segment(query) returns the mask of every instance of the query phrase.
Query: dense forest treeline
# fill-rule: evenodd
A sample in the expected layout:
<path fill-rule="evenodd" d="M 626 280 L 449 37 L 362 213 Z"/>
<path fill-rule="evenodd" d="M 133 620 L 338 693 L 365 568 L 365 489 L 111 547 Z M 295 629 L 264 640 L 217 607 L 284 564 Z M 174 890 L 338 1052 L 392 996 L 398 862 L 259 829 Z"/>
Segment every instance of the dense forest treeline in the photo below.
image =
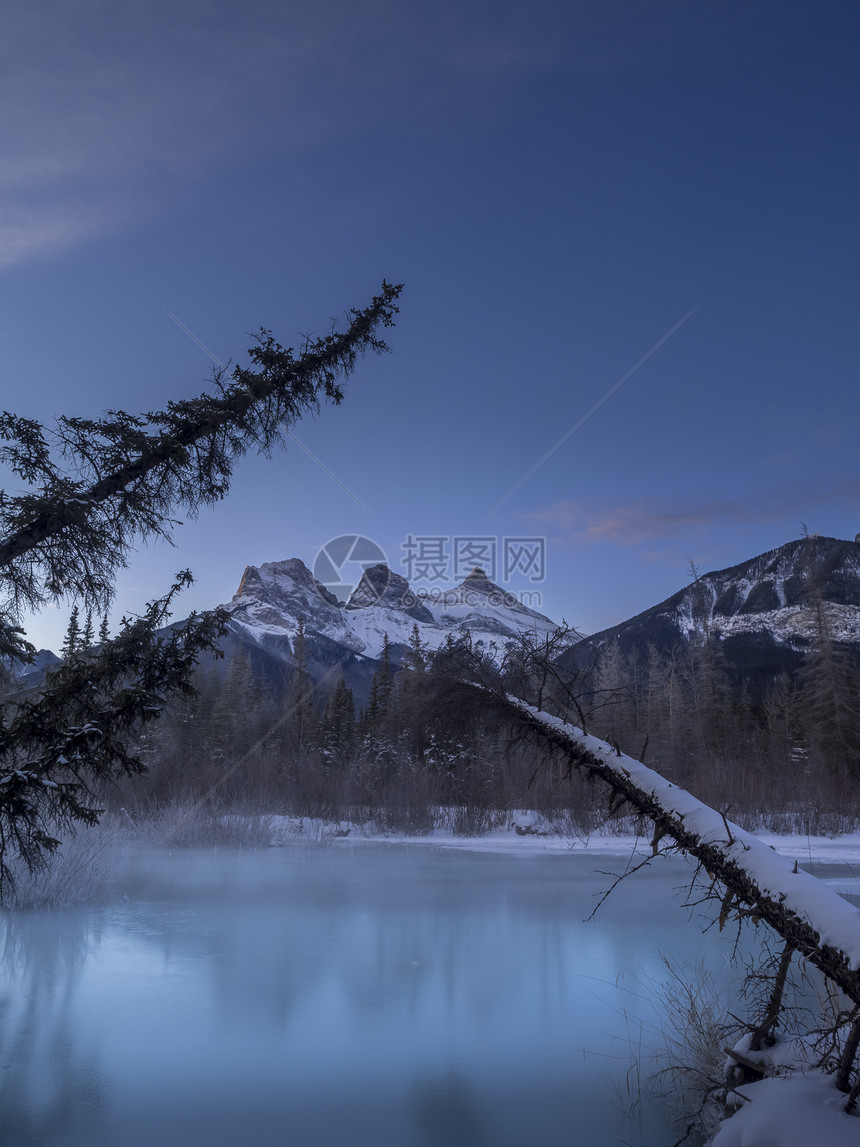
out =
<path fill-rule="evenodd" d="M 340 819 L 361 816 L 393 831 L 427 832 L 442 807 L 456 831 L 484 832 L 510 810 L 528 808 L 587 832 L 603 820 L 587 784 L 559 762 L 557 768 L 519 733 L 451 686 L 467 672 L 492 687 L 510 691 L 604 738 L 748 826 L 816 832 L 852 828 L 860 815 L 856 781 L 860 771 L 860 677 L 855 656 L 829 639 L 825 629 L 795 679 L 785 674 L 754 698 L 732 680 L 723 661 L 718 636 L 706 635 L 705 643 L 625 655 L 613 644 L 579 671 L 561 670 L 556 659 L 571 637 L 566 631 L 536 647 L 525 638 L 509 647 L 500 667 L 480 658 L 467 644 L 451 642 L 433 655 L 423 646 L 416 626 L 407 654 L 397 664 L 387 642 L 363 709 L 337 674 L 315 683 L 308 674 L 305 637 L 301 626 L 294 644 L 294 665 L 277 684 L 254 672 L 246 652 L 197 670 L 195 699 L 175 704 L 160 721 L 148 726 L 138 746 L 149 775 L 115 791 L 110 800 L 139 805 L 206 800 L 211 806 Z"/>

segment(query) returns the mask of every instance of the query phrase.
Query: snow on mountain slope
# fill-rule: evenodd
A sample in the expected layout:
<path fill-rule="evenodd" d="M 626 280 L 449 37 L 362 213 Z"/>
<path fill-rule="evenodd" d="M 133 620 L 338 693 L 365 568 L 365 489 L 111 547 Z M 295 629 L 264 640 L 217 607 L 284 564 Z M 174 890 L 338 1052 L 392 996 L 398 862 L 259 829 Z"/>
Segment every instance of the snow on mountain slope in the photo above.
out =
<path fill-rule="evenodd" d="M 817 631 L 811 582 L 817 581 L 825 615 L 835 640 L 851 644 L 860 642 L 860 544 L 836 539 L 812 537 L 792 542 L 729 569 L 706 575 L 682 594 L 684 601 L 678 603 L 678 617 L 682 629 L 686 624 L 703 636 L 706 626 L 723 637 L 767 631 L 776 642 L 803 648 L 813 641 Z"/>
<path fill-rule="evenodd" d="M 416 625 L 423 645 L 432 650 L 441 647 L 450 635 L 456 639 L 469 632 L 476 647 L 500 657 L 506 642 L 525 632 L 541 638 L 559 628 L 549 618 L 525 606 L 488 579 L 483 570 L 476 569 L 455 589 L 431 597 L 414 594 L 405 578 L 380 564 L 367 569 L 345 606 L 315 578 L 303 562 L 295 559 L 247 567 L 234 598 L 225 608 L 238 635 L 288 660 L 301 618 L 308 640 L 322 640 L 364 657 L 376 659 L 381 655 L 385 634 L 396 652 L 407 647 Z"/>
<path fill-rule="evenodd" d="M 814 536 L 793 541 L 735 566 L 703 575 L 667 600 L 614 627 L 593 635 L 588 641 L 589 648 L 605 648 L 617 640 L 623 653 L 644 657 L 650 645 L 664 651 L 683 644 L 702 645 L 707 635 L 721 639 L 729 661 L 743 674 L 758 673 L 766 677 L 798 664 L 803 652 L 816 644 L 818 631 L 817 604 L 818 600 L 834 641 L 860 649 L 860 544 L 845 540 Z M 575 663 L 579 655 L 573 649 L 570 659 Z"/>
<path fill-rule="evenodd" d="M 658 605 L 566 652 L 561 663 L 574 666 L 617 639 L 623 652 L 643 656 L 651 645 L 666 651 L 677 645 L 703 643 L 706 633 L 721 638 L 727 661 L 739 677 L 769 680 L 784 670 L 793 671 L 816 638 L 814 582 L 835 641 L 860 649 L 860 543 L 813 536 L 794 541 L 735 566 L 707 574 Z M 396 659 L 404 654 L 416 625 L 423 645 L 431 651 L 469 631 L 475 646 L 499 657 L 507 642 L 525 632 L 541 638 L 558 629 L 552 620 L 522 604 L 476 569 L 456 588 L 432 595 L 416 594 L 405 579 L 382 565 L 368 567 L 345 606 L 319 582 L 299 559 L 247 567 L 235 597 L 226 607 L 236 637 L 289 664 L 300 617 L 317 667 L 324 669 L 348 655 L 354 659 L 379 659 L 386 633 Z"/>
<path fill-rule="evenodd" d="M 291 643 L 298 629 L 299 619 L 303 620 L 306 632 L 325 635 L 357 652 L 357 647 L 345 621 L 342 608 L 336 597 L 314 579 L 310 571 L 298 558 L 279 562 L 265 563 L 260 567 L 246 567 L 236 594 L 225 608 L 236 626 L 261 646 L 277 647 L 285 638 Z"/>

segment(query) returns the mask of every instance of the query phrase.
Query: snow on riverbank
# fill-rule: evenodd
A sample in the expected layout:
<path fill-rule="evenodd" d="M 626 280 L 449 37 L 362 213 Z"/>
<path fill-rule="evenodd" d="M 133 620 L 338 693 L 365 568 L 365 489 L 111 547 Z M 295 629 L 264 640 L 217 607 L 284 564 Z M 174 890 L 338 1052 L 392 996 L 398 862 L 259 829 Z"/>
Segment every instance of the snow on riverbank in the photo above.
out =
<path fill-rule="evenodd" d="M 739 1087 L 740 1095 L 749 1102 L 732 1116 L 724 1121 L 710 1147 L 838 1147 L 857 1147 L 860 1142 L 860 1119 L 844 1113 L 845 1096 L 836 1090 L 832 1078 L 814 1069 L 806 1073 L 797 1071 L 787 1077 L 766 1079 Z"/>
<path fill-rule="evenodd" d="M 281 845 L 302 840 L 354 845 L 385 842 L 525 855 L 537 853 L 601 853 L 626 856 L 635 853 L 644 857 L 651 853 L 650 838 L 630 833 L 615 834 L 604 829 L 589 834 L 573 831 L 558 832 L 538 814 L 531 812 L 509 813 L 503 824 L 479 835 L 462 835 L 442 826 L 425 833 L 393 832 L 380 827 L 372 821 L 364 823 L 349 821 L 332 822 L 310 817 L 270 816 L 272 844 Z M 833 837 L 801 835 L 783 835 L 770 832 L 759 832 L 757 838 L 778 853 L 803 865 L 820 864 L 857 865 L 858 893 L 860 893 L 860 831 Z"/>

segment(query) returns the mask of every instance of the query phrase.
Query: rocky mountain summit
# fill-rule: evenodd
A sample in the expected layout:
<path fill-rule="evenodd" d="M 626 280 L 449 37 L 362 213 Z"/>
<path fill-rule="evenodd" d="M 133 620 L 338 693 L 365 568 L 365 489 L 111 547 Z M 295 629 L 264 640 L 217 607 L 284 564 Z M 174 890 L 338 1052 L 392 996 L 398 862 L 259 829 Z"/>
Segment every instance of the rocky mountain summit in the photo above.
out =
<path fill-rule="evenodd" d="M 347 678 L 361 660 L 377 661 L 387 634 L 395 661 L 405 653 L 415 626 L 426 649 L 436 650 L 450 637 L 459 638 L 470 632 L 474 645 L 495 657 L 502 656 L 506 643 L 524 632 L 539 637 L 555 632 L 557 623 L 520 603 L 516 597 L 493 583 L 482 569 L 476 567 L 458 587 L 435 595 L 416 595 L 405 578 L 380 563 L 366 568 L 346 604 L 339 601 L 298 558 L 247 567 L 232 601 L 224 606 L 230 617 L 231 639 L 288 665 L 292 663 L 295 640 L 301 620 L 313 671 L 322 672 L 336 661 L 344 663 Z"/>
<path fill-rule="evenodd" d="M 407 579 L 395 573 L 383 564 L 378 564 L 366 569 L 346 605 L 346 610 L 356 610 L 374 607 L 380 607 L 400 612 L 423 624 L 434 624 L 433 616 L 420 599 L 412 591 Z"/>
<path fill-rule="evenodd" d="M 473 645 L 499 660 L 509 642 L 524 634 L 540 639 L 558 630 L 556 622 L 527 606 L 494 582 L 477 566 L 457 587 L 432 593 L 415 593 L 406 579 L 383 564 L 368 565 L 347 601 L 341 601 L 297 558 L 246 567 L 234 598 L 224 607 L 229 616 L 229 634 L 223 646 L 228 659 L 238 651 L 250 657 L 255 670 L 279 681 L 292 663 L 300 623 L 304 626 L 306 663 L 315 679 L 334 669 L 362 694 L 371 678 L 387 636 L 395 662 L 403 659 L 416 626 L 423 646 L 431 651 L 469 632 Z M 740 685 L 766 684 L 784 671 L 794 672 L 814 645 L 822 619 L 833 641 L 860 658 L 860 542 L 814 536 L 785 544 L 732 567 L 702 575 L 670 597 L 630 619 L 570 646 L 561 658 L 562 665 L 580 669 L 594 662 L 594 656 L 615 646 L 632 660 L 646 659 L 651 648 L 664 655 L 675 648 L 702 646 L 707 639 L 719 641 L 723 664 Z M 58 657 L 43 650 L 34 666 L 8 666 L 11 675 L 39 679 Z"/>
<path fill-rule="evenodd" d="M 702 645 L 708 637 L 718 640 L 728 668 L 741 680 L 766 679 L 797 667 L 808 649 L 815 644 L 821 617 L 833 642 L 860 653 L 860 543 L 815 535 L 790 542 L 732 567 L 701 576 L 663 602 L 618 625 L 590 636 L 587 648 L 601 651 L 616 642 L 623 655 L 644 656 L 650 646 L 663 653 L 676 647 Z M 585 643 L 568 654 L 571 661 L 582 662 L 586 654 Z"/>

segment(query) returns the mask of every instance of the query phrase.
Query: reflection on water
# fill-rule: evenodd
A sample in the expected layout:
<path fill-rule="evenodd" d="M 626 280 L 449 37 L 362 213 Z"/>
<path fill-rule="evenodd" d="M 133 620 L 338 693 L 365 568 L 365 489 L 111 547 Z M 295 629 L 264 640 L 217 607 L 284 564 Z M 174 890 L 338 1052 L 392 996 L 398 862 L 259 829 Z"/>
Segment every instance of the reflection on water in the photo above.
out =
<path fill-rule="evenodd" d="M 667 863 L 620 886 L 592 922 L 584 923 L 612 861 L 577 855 L 521 858 L 434 850 L 428 847 L 377 846 L 283 851 L 142 853 L 131 861 L 114 904 L 45 913 L 10 913 L 0 920 L 0 1144 L 18 1147 L 208 1147 L 364 1144 L 375 1147 L 479 1147 L 485 1145 L 668 1144 L 675 1138 L 655 1111 L 631 1120 L 614 1100 L 612 1083 L 629 1067 L 629 1016 L 648 1013 L 635 977 L 660 973 L 660 949 L 683 961 L 706 954 L 714 966 L 728 957 L 720 942 L 690 923 L 672 893 L 688 872 L 681 862 Z"/>
<path fill-rule="evenodd" d="M 468 1077 L 465 1073 L 450 1069 L 443 1074 L 416 1081 L 413 1088 L 414 1122 L 417 1143 L 427 1147 L 450 1143 L 466 1143 L 481 1147 L 492 1144 L 491 1124 L 482 1116 L 480 1104 Z"/>
<path fill-rule="evenodd" d="M 54 913 L 15 913 L 6 917 L 0 936 L 3 975 L 0 986 L 0 1144 L 49 1144 L 76 1141 L 68 1137 L 76 1133 L 82 1143 L 92 1115 L 102 1105 L 104 1097 L 98 1070 L 97 1040 L 75 1029 L 74 1005 L 81 972 L 88 955 L 98 948 L 100 931 L 96 913 L 89 919 L 73 915 L 59 926 Z"/>

